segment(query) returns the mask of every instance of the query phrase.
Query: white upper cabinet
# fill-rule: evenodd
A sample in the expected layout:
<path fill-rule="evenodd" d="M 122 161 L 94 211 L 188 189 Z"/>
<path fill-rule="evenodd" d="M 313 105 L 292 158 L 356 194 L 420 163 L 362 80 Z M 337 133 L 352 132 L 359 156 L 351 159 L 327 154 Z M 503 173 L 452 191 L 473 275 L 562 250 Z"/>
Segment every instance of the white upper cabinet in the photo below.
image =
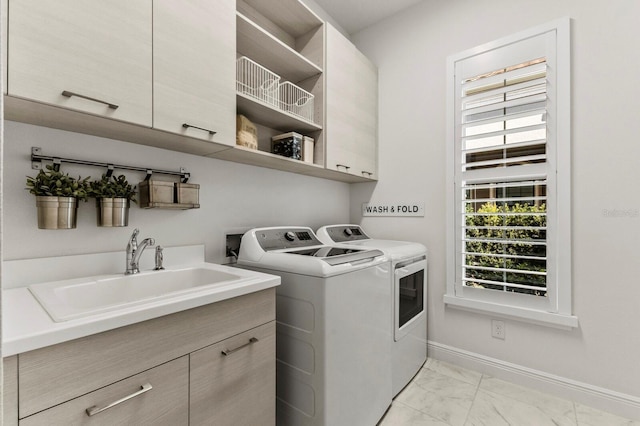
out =
<path fill-rule="evenodd" d="M 0 0 L 4 49 L 2 53 L 6 119 L 77 132 L 345 182 L 363 182 L 377 179 L 377 69 L 349 40 L 321 19 L 300 0 L 134 0 L 55 0 Z M 288 132 L 297 132 L 314 140 L 312 163 L 271 153 L 271 137 Z M 259 81 L 244 82 L 245 74 L 236 72 L 236 60 L 241 57 L 258 65 L 258 73 L 267 70 L 278 77 L 279 85 L 267 85 Z M 236 114 L 243 114 L 258 127 L 257 149 L 236 145 Z M 258 95 L 266 92 L 275 100 L 268 103 Z"/>
<path fill-rule="evenodd" d="M 325 131 L 326 155 L 326 168 L 351 174 L 364 178 L 377 179 L 377 112 L 378 108 L 377 69 L 353 44 L 331 25 L 327 24 L 326 37 L 326 117 Z"/>
<path fill-rule="evenodd" d="M 226 0 L 190 0 L 186 1 L 164 0 L 153 0 L 153 128 L 228 145 L 235 145 L 235 97 L 236 19 L 235 2 Z"/>
<path fill-rule="evenodd" d="M 34 0 L 20 0 L 10 2 L 8 45 L 8 95 L 23 98 L 151 127 L 152 123 L 152 0 L 113 0 L 109 1 L 91 0 L 58 0 L 54 1 Z"/>

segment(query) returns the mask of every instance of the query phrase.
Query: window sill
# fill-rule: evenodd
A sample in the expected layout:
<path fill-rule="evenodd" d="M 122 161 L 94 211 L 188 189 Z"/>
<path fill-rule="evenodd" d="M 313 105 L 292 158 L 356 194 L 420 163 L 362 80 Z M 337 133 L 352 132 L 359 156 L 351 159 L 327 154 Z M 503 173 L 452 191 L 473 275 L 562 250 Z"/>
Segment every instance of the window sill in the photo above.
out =
<path fill-rule="evenodd" d="M 447 307 L 500 317 L 562 329 L 569 330 L 578 327 L 578 316 L 546 312 L 495 303 L 466 299 L 449 295 L 444 295 L 444 302 Z"/>

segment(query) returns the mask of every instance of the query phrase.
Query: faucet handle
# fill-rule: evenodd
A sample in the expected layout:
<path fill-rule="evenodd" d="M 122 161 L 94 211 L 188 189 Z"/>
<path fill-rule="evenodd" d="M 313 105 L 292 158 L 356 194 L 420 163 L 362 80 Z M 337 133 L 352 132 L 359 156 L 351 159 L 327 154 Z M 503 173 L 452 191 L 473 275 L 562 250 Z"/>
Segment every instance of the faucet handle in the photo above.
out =
<path fill-rule="evenodd" d="M 156 247 L 155 254 L 155 266 L 154 270 L 164 270 L 163 263 L 163 247 L 159 245 Z"/>
<path fill-rule="evenodd" d="M 139 233 L 139 229 L 137 228 L 135 228 L 129 239 L 128 244 L 128 246 L 135 250 L 137 250 L 137 237 Z"/>

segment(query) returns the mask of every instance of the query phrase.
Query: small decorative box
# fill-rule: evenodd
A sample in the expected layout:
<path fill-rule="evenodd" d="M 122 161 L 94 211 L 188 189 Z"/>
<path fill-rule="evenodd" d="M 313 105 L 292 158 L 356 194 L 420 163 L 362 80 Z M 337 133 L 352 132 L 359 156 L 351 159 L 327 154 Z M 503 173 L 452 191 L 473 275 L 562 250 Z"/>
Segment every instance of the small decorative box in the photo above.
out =
<path fill-rule="evenodd" d="M 272 137 L 272 153 L 298 160 L 302 160 L 302 151 L 303 135 L 293 132 L 283 134 Z"/>
<path fill-rule="evenodd" d="M 139 183 L 140 205 L 141 208 L 146 208 L 155 207 L 159 203 L 166 203 L 170 204 L 174 203 L 174 182 L 151 180 L 146 180 Z"/>
<path fill-rule="evenodd" d="M 181 183 L 179 182 L 175 184 L 175 191 L 176 199 L 177 203 L 182 204 L 188 204 L 200 207 L 199 206 L 199 190 L 200 184 Z"/>

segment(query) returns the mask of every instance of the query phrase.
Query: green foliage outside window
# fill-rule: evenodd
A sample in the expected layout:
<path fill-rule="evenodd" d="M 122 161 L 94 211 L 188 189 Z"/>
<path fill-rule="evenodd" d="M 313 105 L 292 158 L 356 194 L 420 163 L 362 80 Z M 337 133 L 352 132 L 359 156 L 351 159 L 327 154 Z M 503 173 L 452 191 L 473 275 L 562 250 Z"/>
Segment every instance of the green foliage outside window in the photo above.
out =
<path fill-rule="evenodd" d="M 466 252 L 475 254 L 467 254 L 465 262 L 466 266 L 474 266 L 512 270 L 546 272 L 546 245 L 529 244 L 533 242 L 546 242 L 546 205 L 516 204 L 509 206 L 489 202 L 482 205 L 474 212 L 472 203 L 467 205 L 466 226 L 475 228 L 466 229 L 466 238 L 487 240 L 466 242 Z M 541 296 L 546 296 L 546 275 L 466 268 L 467 285 L 477 287 L 510 291 Z M 539 290 L 520 288 L 472 281 L 475 279 L 543 287 Z M 505 255 L 505 257 L 487 255 L 489 254 Z M 509 257 L 519 256 L 524 258 Z"/>

